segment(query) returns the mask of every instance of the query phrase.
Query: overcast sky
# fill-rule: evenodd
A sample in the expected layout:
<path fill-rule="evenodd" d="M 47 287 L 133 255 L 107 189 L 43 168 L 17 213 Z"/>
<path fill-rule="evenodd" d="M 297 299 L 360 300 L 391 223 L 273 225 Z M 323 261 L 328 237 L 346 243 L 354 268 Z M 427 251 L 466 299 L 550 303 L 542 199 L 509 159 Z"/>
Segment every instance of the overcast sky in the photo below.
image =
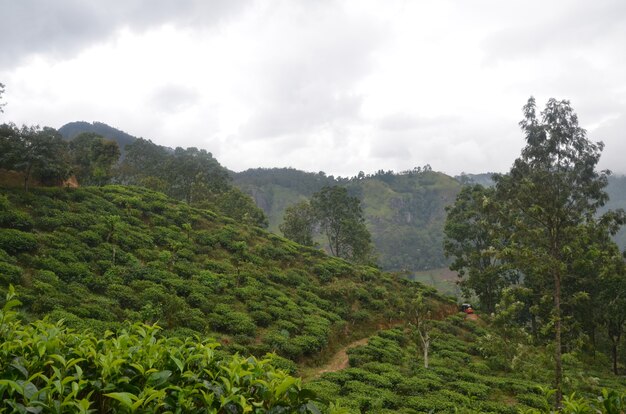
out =
<path fill-rule="evenodd" d="M 570 100 L 590 138 L 606 144 L 600 167 L 626 174 L 626 0 L 567 1 L 563 0 L 349 1 L 313 0 L 271 1 L 207 0 L 0 0 L 0 81 L 6 85 L 5 111 L 0 120 L 57 127 L 71 121 L 100 121 L 165 146 L 195 146 L 209 150 L 226 167 L 238 171 L 254 167 L 287 167 L 345 176 L 382 169 L 404 170 L 429 163 L 433 169 L 449 173 L 507 171 L 525 143 L 517 124 L 521 118 L 521 107 L 532 94 L 542 108 L 549 97 Z"/>

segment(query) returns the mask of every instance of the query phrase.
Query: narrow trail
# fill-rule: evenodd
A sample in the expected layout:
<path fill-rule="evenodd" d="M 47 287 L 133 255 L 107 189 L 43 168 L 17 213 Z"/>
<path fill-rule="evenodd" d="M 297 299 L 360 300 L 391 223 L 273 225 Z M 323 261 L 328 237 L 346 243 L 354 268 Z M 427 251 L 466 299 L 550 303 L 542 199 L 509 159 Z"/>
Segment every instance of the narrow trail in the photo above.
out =
<path fill-rule="evenodd" d="M 322 374 L 339 371 L 349 367 L 349 358 L 347 352 L 350 349 L 367 344 L 370 337 L 366 337 L 352 342 L 341 348 L 333 355 L 327 363 L 314 370 L 314 374 L 308 378 L 319 378 Z M 442 306 L 433 316 L 433 320 L 440 320 L 458 312 L 456 305 L 451 306 Z M 387 329 L 402 325 L 404 322 L 396 322 L 385 326 L 381 325 L 378 330 Z M 479 319 L 476 314 L 473 319 Z M 376 335 L 375 331 L 371 336 Z"/>
<path fill-rule="evenodd" d="M 349 349 L 364 345 L 368 343 L 369 338 L 362 338 L 347 345 L 334 354 L 332 358 L 323 366 L 319 368 L 314 377 L 316 378 L 320 376 L 325 373 L 339 371 L 347 368 L 349 364 L 349 358 L 347 352 Z"/>

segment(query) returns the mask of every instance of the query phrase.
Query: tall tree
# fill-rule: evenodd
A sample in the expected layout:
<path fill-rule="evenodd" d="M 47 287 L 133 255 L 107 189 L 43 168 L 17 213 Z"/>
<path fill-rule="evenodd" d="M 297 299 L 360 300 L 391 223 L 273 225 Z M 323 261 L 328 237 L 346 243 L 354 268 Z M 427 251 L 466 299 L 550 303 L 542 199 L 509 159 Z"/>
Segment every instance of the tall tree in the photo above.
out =
<path fill-rule="evenodd" d="M 173 196 L 184 200 L 189 203 L 193 202 L 194 189 L 201 185 L 209 191 L 213 193 L 220 193 L 229 189 L 229 177 L 227 172 L 211 154 L 205 150 L 200 150 L 194 147 L 184 149 L 179 147 L 175 149 L 173 156 L 169 158 L 167 168 L 168 175 L 166 179 L 171 185 L 170 192 Z"/>
<path fill-rule="evenodd" d="M 268 224 L 268 220 L 263 211 L 255 204 L 253 199 L 236 187 L 232 187 L 225 191 L 217 193 L 213 192 L 201 182 L 194 186 L 192 195 L 193 203 L 195 207 L 211 209 L 243 223 L 250 224 L 260 227 L 267 228 Z"/>
<path fill-rule="evenodd" d="M 126 155 L 120 169 L 120 180 L 124 183 L 138 184 L 147 177 L 154 177 L 164 182 L 165 166 L 168 160 L 171 155 L 166 147 L 160 146 L 149 140 L 140 138 L 125 147 Z"/>
<path fill-rule="evenodd" d="M 367 262 L 371 260 L 371 236 L 366 226 L 359 199 L 348 195 L 347 189 L 338 186 L 332 187 L 326 186 L 312 196 L 310 203 L 322 232 L 326 236 L 331 254 L 355 262 Z"/>
<path fill-rule="evenodd" d="M 546 281 L 551 280 L 551 293 L 553 297 L 552 319 L 554 324 L 556 408 L 560 408 L 562 399 L 562 283 L 574 259 L 571 255 L 572 247 L 586 224 L 594 221 L 597 209 L 606 202 L 607 171 L 595 171 L 604 144 L 588 141 L 585 130 L 578 125 L 578 119 L 568 101 L 549 100 L 544 110 L 537 116 L 535 99 L 531 97 L 524 107 L 524 119 L 519 123 L 526 137 L 526 146 L 507 175 L 495 176 L 497 197 L 505 214 L 505 222 L 509 230 L 507 245 L 502 252 L 502 257 L 511 262 L 529 278 L 545 279 L 543 286 L 550 286 Z"/>
<path fill-rule="evenodd" d="M 279 227 L 284 236 L 289 239 L 306 246 L 314 246 L 313 235 L 316 224 L 315 214 L 308 200 L 299 202 L 286 208 L 283 218 L 283 222 Z"/>
<path fill-rule="evenodd" d="M 482 310 L 490 313 L 495 311 L 495 306 L 500 300 L 502 289 L 517 280 L 517 273 L 507 264 L 498 259 L 496 255 L 497 250 L 501 243 L 501 239 L 497 216 L 497 206 L 494 201 L 495 190 L 478 185 L 464 187 L 456 198 L 455 204 L 446 208 L 447 216 L 444 228 L 444 251 L 447 257 L 454 257 L 449 269 L 458 271 L 460 285 L 465 296 L 477 295 L 479 299 Z"/>

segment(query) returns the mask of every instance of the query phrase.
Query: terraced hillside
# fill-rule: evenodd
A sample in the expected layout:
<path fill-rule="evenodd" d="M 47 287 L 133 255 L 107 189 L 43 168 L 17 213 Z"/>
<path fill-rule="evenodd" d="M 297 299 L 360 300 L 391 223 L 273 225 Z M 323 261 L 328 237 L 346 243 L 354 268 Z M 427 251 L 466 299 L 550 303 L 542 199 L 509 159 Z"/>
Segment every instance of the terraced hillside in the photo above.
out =
<path fill-rule="evenodd" d="M 293 360 L 316 354 L 326 347 L 331 337 L 365 326 L 374 326 L 381 321 L 399 319 L 410 299 L 426 288 L 368 267 L 356 267 L 342 260 L 326 256 L 322 251 L 301 246 L 254 226 L 239 223 L 206 210 L 195 209 L 156 192 L 134 187 L 109 186 L 73 189 L 39 188 L 27 193 L 20 189 L 2 190 L 0 198 L 0 289 L 5 291 L 10 283 L 16 285 L 27 319 L 48 315 L 54 320 L 64 318 L 69 326 L 91 328 L 98 332 L 119 327 L 124 320 L 158 323 L 175 335 L 200 334 L 217 338 L 230 350 L 259 355 L 272 351 Z M 434 290 L 427 290 L 435 298 Z"/>

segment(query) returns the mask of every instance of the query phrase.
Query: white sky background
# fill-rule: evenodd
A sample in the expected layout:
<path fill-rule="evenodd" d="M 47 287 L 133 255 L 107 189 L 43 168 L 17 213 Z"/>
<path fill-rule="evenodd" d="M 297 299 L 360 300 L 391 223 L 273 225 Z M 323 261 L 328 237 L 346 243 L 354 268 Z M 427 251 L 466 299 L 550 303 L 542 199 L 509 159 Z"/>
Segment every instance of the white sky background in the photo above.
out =
<path fill-rule="evenodd" d="M 290 167 L 345 176 L 382 169 L 399 171 L 427 164 L 445 173 L 507 171 L 525 143 L 517 125 L 527 98 L 534 94 L 541 109 L 549 97 L 570 100 L 590 138 L 606 144 L 600 167 L 626 173 L 626 0 L 567 1 L 563 0 L 350 1 L 130 0 L 0 0 L 0 81 L 6 85 L 5 108 L 0 121 L 59 127 L 70 121 L 100 121 L 165 146 L 195 146 L 209 150 L 226 167 L 236 171 L 254 167 Z"/>

